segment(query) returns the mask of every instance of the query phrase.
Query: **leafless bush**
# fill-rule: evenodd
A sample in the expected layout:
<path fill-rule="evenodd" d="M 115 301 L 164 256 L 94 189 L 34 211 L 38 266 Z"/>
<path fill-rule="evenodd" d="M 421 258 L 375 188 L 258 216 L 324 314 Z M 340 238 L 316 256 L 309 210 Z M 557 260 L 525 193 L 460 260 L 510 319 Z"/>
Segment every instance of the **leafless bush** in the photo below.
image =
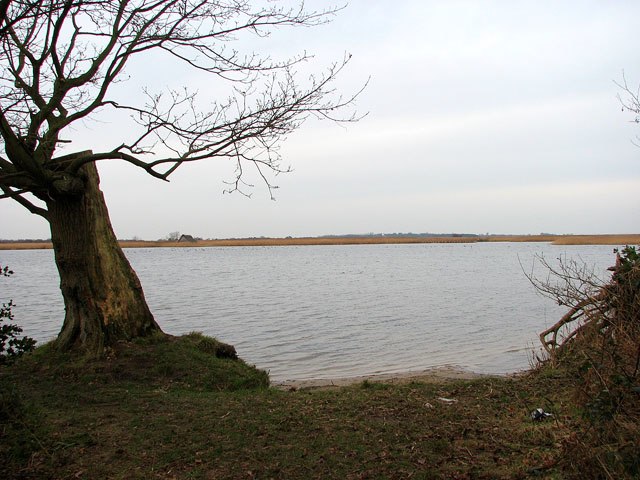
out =
<path fill-rule="evenodd" d="M 565 446 L 562 462 L 569 470 L 597 478 L 620 478 L 640 476 L 640 257 L 636 247 L 626 247 L 617 253 L 615 266 L 611 267 L 612 275 L 608 282 L 598 278 L 593 270 L 573 260 L 562 260 L 556 268 L 541 257 L 540 262 L 549 271 L 545 280 L 529 277 L 538 291 L 570 309 L 559 321 L 540 335 L 550 363 L 555 367 L 566 369 L 575 383 L 575 396 L 582 414 L 578 432 Z"/>

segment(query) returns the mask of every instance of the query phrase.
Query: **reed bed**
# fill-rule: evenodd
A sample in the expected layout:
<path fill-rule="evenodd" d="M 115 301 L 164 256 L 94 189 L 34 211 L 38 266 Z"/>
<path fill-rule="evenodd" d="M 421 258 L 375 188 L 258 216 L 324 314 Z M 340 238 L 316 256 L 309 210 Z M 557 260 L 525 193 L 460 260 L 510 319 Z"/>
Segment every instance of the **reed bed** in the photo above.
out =
<path fill-rule="evenodd" d="M 49 242 L 4 242 L 0 244 L 0 250 L 27 250 L 48 249 L 52 248 L 52 244 Z"/>
<path fill-rule="evenodd" d="M 610 235 L 509 235 L 471 236 L 407 237 L 387 236 L 375 236 L 319 237 L 255 238 L 200 240 L 193 242 L 143 241 L 120 241 L 120 245 L 124 248 L 141 248 L 174 247 L 182 248 L 197 247 L 257 246 L 352 245 L 381 244 L 414 244 L 437 243 L 466 243 L 489 242 L 547 242 L 556 245 L 640 245 L 640 234 L 612 234 Z M 0 246 L 0 250 L 52 249 L 51 242 L 2 242 Z"/>
<path fill-rule="evenodd" d="M 605 245 L 640 245 L 640 234 L 613 234 L 611 235 L 581 235 L 559 236 L 554 239 L 553 244 L 558 245 L 592 245 L 596 244 Z"/>

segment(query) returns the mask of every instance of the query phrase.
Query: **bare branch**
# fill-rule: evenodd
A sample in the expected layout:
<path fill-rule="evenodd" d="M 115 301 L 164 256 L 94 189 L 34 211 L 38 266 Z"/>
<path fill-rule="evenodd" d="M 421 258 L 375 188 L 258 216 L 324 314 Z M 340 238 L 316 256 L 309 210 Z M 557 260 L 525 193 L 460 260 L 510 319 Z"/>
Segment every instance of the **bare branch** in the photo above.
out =
<path fill-rule="evenodd" d="M 568 259 L 562 255 L 557 259 L 557 263 L 553 264 L 542 255 L 536 259 L 546 273 L 546 278 L 540 279 L 534 274 L 533 265 L 531 272 L 525 274 L 528 279 L 539 293 L 555 301 L 558 305 L 569 307 L 568 311 L 553 325 L 540 334 L 540 340 L 547 353 L 551 354 L 556 350 L 567 344 L 580 333 L 585 325 L 592 324 L 594 318 L 600 320 L 607 317 L 609 295 L 607 287 L 608 283 L 599 277 L 595 272 L 595 267 L 587 264 L 580 259 Z"/>
<path fill-rule="evenodd" d="M 3 186 L 39 192 L 55 191 L 62 179 L 78 188 L 80 183 L 72 180 L 86 163 L 107 160 L 125 161 L 162 180 L 167 180 L 183 163 L 220 158 L 232 159 L 237 165 L 234 191 L 247 184 L 242 179 L 244 164 L 251 163 L 273 197 L 271 176 L 291 170 L 281 166 L 278 144 L 310 117 L 337 122 L 352 122 L 362 117 L 349 111 L 359 93 L 344 98 L 336 92 L 334 81 L 349 61 L 348 56 L 328 68 L 323 75 L 301 79 L 294 69 L 312 58 L 305 52 L 281 59 L 233 48 L 233 42 L 248 35 L 265 37 L 278 28 L 316 26 L 328 22 L 341 7 L 331 7 L 318 11 L 307 11 L 302 1 L 298 7 L 284 7 L 273 4 L 258 6 L 245 0 L 45 0 L 38 2 L 0 0 L 0 97 L 0 140 L 4 145 L 7 160 L 0 162 L 0 178 L 4 178 Z M 152 50 L 201 74 L 209 75 L 230 87 L 227 98 L 205 105 L 201 94 L 186 89 L 152 93 L 148 90 L 136 101 L 123 102 L 114 97 L 112 86 L 125 78 L 125 68 Z M 62 160 L 53 156 L 61 141 L 61 135 L 78 122 L 93 118 L 106 108 L 127 114 L 135 126 L 124 133 L 123 141 L 109 150 Z"/>
<path fill-rule="evenodd" d="M 48 214 L 47 210 L 37 206 L 32 203 L 21 195 L 26 191 L 14 191 L 7 187 L 0 185 L 0 190 L 5 192 L 0 198 L 10 198 L 14 200 L 20 204 L 32 213 L 40 216 L 46 219 L 48 218 Z"/>
<path fill-rule="evenodd" d="M 635 115 L 631 122 L 638 124 L 640 124 L 640 85 L 634 89 L 630 88 L 623 70 L 622 75 L 622 82 L 613 82 L 623 91 L 622 95 L 618 94 L 617 97 L 622 107 L 622 111 L 628 111 Z M 634 145 L 640 147 L 640 136 L 637 137 L 637 142 L 633 141 Z"/>

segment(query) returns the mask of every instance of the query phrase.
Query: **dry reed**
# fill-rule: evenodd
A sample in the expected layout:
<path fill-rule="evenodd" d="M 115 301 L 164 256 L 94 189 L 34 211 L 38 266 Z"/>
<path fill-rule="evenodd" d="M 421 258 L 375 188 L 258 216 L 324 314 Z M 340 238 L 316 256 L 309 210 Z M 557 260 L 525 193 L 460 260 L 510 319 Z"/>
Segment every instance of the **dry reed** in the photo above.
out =
<path fill-rule="evenodd" d="M 124 248 L 141 248 L 174 247 L 184 248 L 193 247 L 259 246 L 349 245 L 378 244 L 410 244 L 443 243 L 509 242 L 545 242 L 557 245 L 640 245 L 640 234 L 612 234 L 610 235 L 502 235 L 480 236 L 442 236 L 432 237 L 410 236 L 406 237 L 394 236 L 365 236 L 361 237 L 353 236 L 339 237 L 257 238 L 202 240 L 191 242 L 145 241 L 120 241 L 120 245 Z M 47 249 L 52 248 L 51 242 L 2 242 L 0 246 L 0 250 Z"/>

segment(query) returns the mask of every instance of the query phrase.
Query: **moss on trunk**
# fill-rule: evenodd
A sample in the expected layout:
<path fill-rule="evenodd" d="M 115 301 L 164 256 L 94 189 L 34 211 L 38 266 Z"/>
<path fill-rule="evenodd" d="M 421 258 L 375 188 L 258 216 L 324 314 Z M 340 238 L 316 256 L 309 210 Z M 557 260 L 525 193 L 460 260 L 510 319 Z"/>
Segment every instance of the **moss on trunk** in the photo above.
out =
<path fill-rule="evenodd" d="M 160 330 L 147 305 L 139 279 L 130 265 L 118 243 L 112 228 L 103 195 L 99 188 L 99 177 L 95 164 L 84 165 L 81 171 L 81 177 L 85 186 L 83 194 L 58 196 L 47 200 L 53 247 L 61 281 L 60 285 L 64 300 L 66 313 L 63 326 L 58 337 L 57 344 L 60 349 L 79 349 L 96 354 L 101 354 L 105 348 L 118 341 L 149 335 Z"/>

